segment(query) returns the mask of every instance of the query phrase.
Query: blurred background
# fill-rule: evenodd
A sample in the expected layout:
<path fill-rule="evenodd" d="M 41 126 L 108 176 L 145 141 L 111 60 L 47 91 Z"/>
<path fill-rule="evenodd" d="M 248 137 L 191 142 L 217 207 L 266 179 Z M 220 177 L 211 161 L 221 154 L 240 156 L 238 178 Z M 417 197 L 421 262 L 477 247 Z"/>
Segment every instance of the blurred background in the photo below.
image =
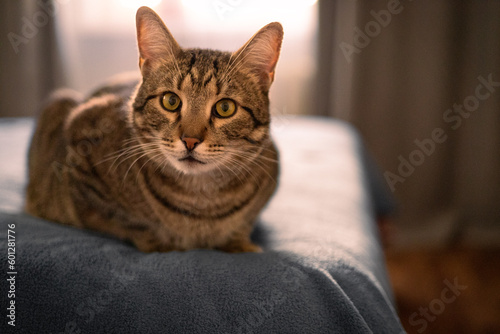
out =
<path fill-rule="evenodd" d="M 236 50 L 261 27 L 272 21 L 280 21 L 286 31 L 275 83 L 271 89 L 272 113 L 278 117 L 285 115 L 319 115 L 344 120 L 356 126 L 379 167 L 381 179 L 397 203 L 397 211 L 381 221 L 390 275 L 395 289 L 401 319 L 408 333 L 500 333 L 500 1 L 448 0 L 417 1 L 405 0 L 296 0 L 206 0 L 48 0 L 28 1 L 6 0 L 0 2 L 0 74 L 0 117 L 35 116 L 46 95 L 55 88 L 64 86 L 87 92 L 110 76 L 125 71 L 136 71 L 138 59 L 135 37 L 135 11 L 141 5 L 150 6 L 159 13 L 181 46 Z M 445 303 L 442 299 L 444 289 L 453 282 L 466 287 L 451 303 Z"/>
<path fill-rule="evenodd" d="M 266 24 L 275 21 L 281 22 L 286 32 L 276 80 L 272 92 L 273 112 L 281 114 L 314 114 L 309 105 L 315 68 L 317 24 L 317 6 L 315 0 L 303 0 L 295 1 L 277 0 L 273 1 L 261 0 L 246 1 L 242 0 L 105 0 L 53 0 L 19 1 L 1 1 L 2 17 L 0 24 L 2 28 L 2 73 L 7 74 L 12 81 L 2 80 L 2 93 L 10 90 L 21 91 L 27 98 L 20 99 L 12 94 L 1 93 L 0 116 L 22 116 L 33 115 L 37 112 L 40 102 L 54 87 L 67 86 L 82 92 L 88 92 L 111 76 L 126 71 L 138 71 L 138 55 L 136 43 L 135 16 L 138 7 L 145 5 L 157 11 L 181 46 L 218 49 L 228 51 L 236 51 L 255 33 Z"/>

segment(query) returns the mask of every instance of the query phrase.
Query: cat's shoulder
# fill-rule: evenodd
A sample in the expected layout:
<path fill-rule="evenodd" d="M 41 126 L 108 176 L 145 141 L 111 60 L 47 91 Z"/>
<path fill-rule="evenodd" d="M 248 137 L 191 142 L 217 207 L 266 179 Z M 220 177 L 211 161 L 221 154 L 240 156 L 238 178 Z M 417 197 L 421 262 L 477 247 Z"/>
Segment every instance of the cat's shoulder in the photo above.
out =
<path fill-rule="evenodd" d="M 90 94 L 90 98 L 98 97 L 104 95 L 108 94 L 112 94 L 118 97 L 123 99 L 128 100 L 135 91 L 141 81 L 141 77 L 139 72 L 134 71 L 132 72 L 125 72 L 114 76 L 110 78 L 103 84 L 96 89 Z"/>
<path fill-rule="evenodd" d="M 130 100 L 140 82 L 138 77 L 131 74 L 125 74 L 112 78 L 105 84 L 94 90 L 91 94 L 72 110 L 66 121 L 65 128 L 66 136 L 72 141 L 79 140 L 91 132 L 101 131 L 102 132 L 112 132 L 108 129 L 115 131 L 126 128 L 130 105 Z"/>

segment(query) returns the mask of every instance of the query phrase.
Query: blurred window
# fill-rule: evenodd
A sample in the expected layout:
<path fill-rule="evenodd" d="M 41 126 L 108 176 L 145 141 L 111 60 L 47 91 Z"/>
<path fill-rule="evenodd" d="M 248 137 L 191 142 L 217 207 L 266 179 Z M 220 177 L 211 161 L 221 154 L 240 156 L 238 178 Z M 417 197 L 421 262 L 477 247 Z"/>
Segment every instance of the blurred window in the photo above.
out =
<path fill-rule="evenodd" d="M 278 66 L 276 80 L 271 91 L 273 113 L 284 114 L 310 113 L 308 100 L 311 94 L 311 84 L 315 69 L 315 41 L 317 25 L 316 0 L 209 0 L 112 0 L 108 1 L 96 0 L 55 0 L 58 11 L 58 33 L 69 85 L 78 90 L 86 92 L 110 76 L 125 71 L 137 70 L 137 54 L 135 26 L 135 14 L 138 7 L 144 5 L 151 7 L 160 15 L 180 45 L 184 47 L 198 47 L 234 51 L 244 44 L 258 29 L 270 22 L 279 21 L 284 26 L 285 34 L 281 56 Z"/>

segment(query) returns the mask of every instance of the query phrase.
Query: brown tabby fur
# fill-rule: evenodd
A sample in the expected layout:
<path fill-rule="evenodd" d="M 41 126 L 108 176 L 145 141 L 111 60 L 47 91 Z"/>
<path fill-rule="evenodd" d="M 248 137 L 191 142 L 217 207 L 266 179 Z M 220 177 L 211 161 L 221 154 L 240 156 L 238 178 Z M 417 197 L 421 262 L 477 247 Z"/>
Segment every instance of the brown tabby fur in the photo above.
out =
<path fill-rule="evenodd" d="M 82 101 L 75 93 L 59 90 L 41 114 L 32 141 L 29 154 L 29 183 L 27 188 L 26 209 L 30 214 L 61 223 L 101 231 L 132 242 L 143 252 L 210 248 L 233 252 L 253 252 L 261 249 L 249 240 L 254 221 L 275 190 L 278 176 L 278 154 L 269 133 L 270 122 L 268 92 L 274 77 L 274 70 L 279 54 L 283 33 L 280 23 L 271 23 L 263 28 L 235 53 L 208 50 L 180 48 L 160 18 L 150 8 L 142 7 L 137 11 L 137 28 L 142 80 L 123 80 L 104 86 Z M 227 98 L 236 102 L 237 112 L 229 118 L 214 117 L 213 109 L 216 102 Z M 183 103 L 180 111 L 172 112 L 161 107 L 161 98 L 167 91 L 177 94 Z M 194 143 L 198 144 L 191 150 L 187 148 Z"/>

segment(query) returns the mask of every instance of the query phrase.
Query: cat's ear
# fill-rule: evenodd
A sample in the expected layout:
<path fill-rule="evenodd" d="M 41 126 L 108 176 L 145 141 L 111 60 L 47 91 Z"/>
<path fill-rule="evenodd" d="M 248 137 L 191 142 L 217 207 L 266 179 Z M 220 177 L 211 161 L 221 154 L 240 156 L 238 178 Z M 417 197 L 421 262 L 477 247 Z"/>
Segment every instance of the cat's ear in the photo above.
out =
<path fill-rule="evenodd" d="M 281 24 L 277 22 L 273 22 L 263 27 L 242 47 L 232 56 L 236 64 L 241 61 L 241 65 L 258 75 L 261 83 L 268 90 L 274 79 L 275 69 L 279 57 L 283 36 L 283 29 Z"/>
<path fill-rule="evenodd" d="M 175 62 L 175 58 L 179 55 L 182 50 L 169 31 L 159 16 L 151 9 L 145 6 L 138 9 L 136 16 L 137 38 L 139 53 L 139 66 L 143 75 L 148 71 L 155 68 L 162 63 L 171 61 Z"/>

